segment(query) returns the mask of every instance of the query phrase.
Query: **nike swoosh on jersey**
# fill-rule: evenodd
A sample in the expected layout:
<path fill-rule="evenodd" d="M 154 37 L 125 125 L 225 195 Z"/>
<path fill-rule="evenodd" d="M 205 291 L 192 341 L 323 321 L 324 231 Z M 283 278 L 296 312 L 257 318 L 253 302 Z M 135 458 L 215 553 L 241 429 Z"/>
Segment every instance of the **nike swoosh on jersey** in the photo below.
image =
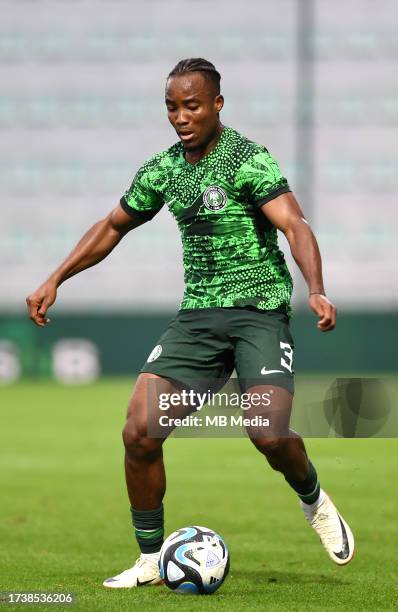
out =
<path fill-rule="evenodd" d="M 284 373 L 284 371 L 280 370 L 267 370 L 264 366 L 261 370 L 261 374 L 264 375 L 266 375 L 276 373 Z"/>

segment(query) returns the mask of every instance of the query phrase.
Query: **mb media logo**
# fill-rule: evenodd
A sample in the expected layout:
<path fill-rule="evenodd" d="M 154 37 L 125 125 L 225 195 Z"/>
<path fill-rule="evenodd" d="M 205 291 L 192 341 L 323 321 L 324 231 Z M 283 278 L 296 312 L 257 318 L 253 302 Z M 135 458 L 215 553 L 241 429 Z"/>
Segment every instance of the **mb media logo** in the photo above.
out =
<path fill-rule="evenodd" d="M 226 206 L 227 202 L 227 195 L 224 190 L 217 186 L 209 186 L 204 193 L 203 199 L 205 206 L 208 210 L 215 211 L 221 210 Z"/>

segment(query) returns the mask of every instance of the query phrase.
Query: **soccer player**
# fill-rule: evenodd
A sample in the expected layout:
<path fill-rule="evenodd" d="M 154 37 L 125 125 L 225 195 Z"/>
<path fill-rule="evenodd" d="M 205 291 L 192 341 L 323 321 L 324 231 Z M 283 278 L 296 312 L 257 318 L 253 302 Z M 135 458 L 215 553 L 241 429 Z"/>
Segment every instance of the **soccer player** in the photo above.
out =
<path fill-rule="evenodd" d="M 325 295 L 320 254 L 315 237 L 275 160 L 264 146 L 254 143 L 219 121 L 224 100 L 220 92 L 220 75 L 212 63 L 200 58 L 192 58 L 178 62 L 167 78 L 165 100 L 169 120 L 180 140 L 167 150 L 152 157 L 141 167 L 116 207 L 86 233 L 68 257 L 40 288 L 27 298 L 30 317 L 39 327 L 48 324 L 47 310 L 55 302 L 58 287 L 67 279 L 104 259 L 127 233 L 153 218 L 165 204 L 177 221 L 182 236 L 185 277 L 185 291 L 179 311 L 144 364 L 135 386 L 123 432 L 126 480 L 134 529 L 141 554 L 133 567 L 104 582 L 105 587 L 124 588 L 160 583 L 158 561 L 164 533 L 163 497 L 166 490 L 162 448 L 165 437 L 149 436 L 150 424 L 159 415 L 159 392 L 170 394 L 204 381 L 211 390 L 218 389 L 236 368 L 241 391 L 272 396 L 271 417 L 278 425 L 268 433 L 248 431 L 251 440 L 273 469 L 278 470 L 297 494 L 306 518 L 319 536 L 331 559 L 339 565 L 347 564 L 354 555 L 354 540 L 350 529 L 328 496 L 320 487 L 316 469 L 309 459 L 300 435 L 288 428 L 293 396 L 293 342 L 289 329 L 290 304 L 292 280 L 277 242 L 277 228 L 285 234 L 293 256 L 308 286 L 309 306 L 318 317 L 317 328 L 324 333 L 335 327 L 336 309 Z M 196 408 L 182 404 L 175 409 L 183 416 Z M 251 414 L 259 413 L 259 408 L 252 406 Z"/>

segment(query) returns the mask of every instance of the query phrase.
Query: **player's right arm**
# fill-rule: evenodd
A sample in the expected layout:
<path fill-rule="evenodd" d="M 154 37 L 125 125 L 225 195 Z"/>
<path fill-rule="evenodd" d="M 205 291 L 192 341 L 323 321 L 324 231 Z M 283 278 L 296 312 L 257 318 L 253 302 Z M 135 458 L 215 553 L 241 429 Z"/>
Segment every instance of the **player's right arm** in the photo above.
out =
<path fill-rule="evenodd" d="M 67 279 L 84 270 L 95 265 L 105 258 L 128 232 L 144 223 L 144 219 L 132 212 L 127 213 L 119 203 L 106 217 L 95 224 L 86 232 L 66 259 L 37 290 L 26 298 L 30 318 L 39 326 L 44 327 L 49 321 L 46 315 L 48 309 L 56 300 L 58 287 Z"/>

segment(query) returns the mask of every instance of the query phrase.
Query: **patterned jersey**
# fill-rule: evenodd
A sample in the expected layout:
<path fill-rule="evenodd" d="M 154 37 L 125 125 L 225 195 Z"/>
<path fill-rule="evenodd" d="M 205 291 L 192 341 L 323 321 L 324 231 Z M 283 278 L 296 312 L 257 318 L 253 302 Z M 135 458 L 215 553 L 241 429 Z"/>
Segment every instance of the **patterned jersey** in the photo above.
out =
<path fill-rule="evenodd" d="M 280 309 L 290 312 L 292 281 L 283 256 L 278 247 L 276 228 L 268 221 L 260 207 L 290 189 L 277 164 L 266 148 L 247 139 L 231 128 L 224 127 L 217 145 L 195 165 L 186 161 L 183 146 L 180 142 L 149 159 L 138 171 L 130 187 L 121 199 L 121 205 L 126 212 L 137 215 L 146 220 L 150 219 L 166 204 L 176 220 L 182 237 L 185 289 L 180 309 L 220 307 L 252 307 L 262 310 Z"/>

